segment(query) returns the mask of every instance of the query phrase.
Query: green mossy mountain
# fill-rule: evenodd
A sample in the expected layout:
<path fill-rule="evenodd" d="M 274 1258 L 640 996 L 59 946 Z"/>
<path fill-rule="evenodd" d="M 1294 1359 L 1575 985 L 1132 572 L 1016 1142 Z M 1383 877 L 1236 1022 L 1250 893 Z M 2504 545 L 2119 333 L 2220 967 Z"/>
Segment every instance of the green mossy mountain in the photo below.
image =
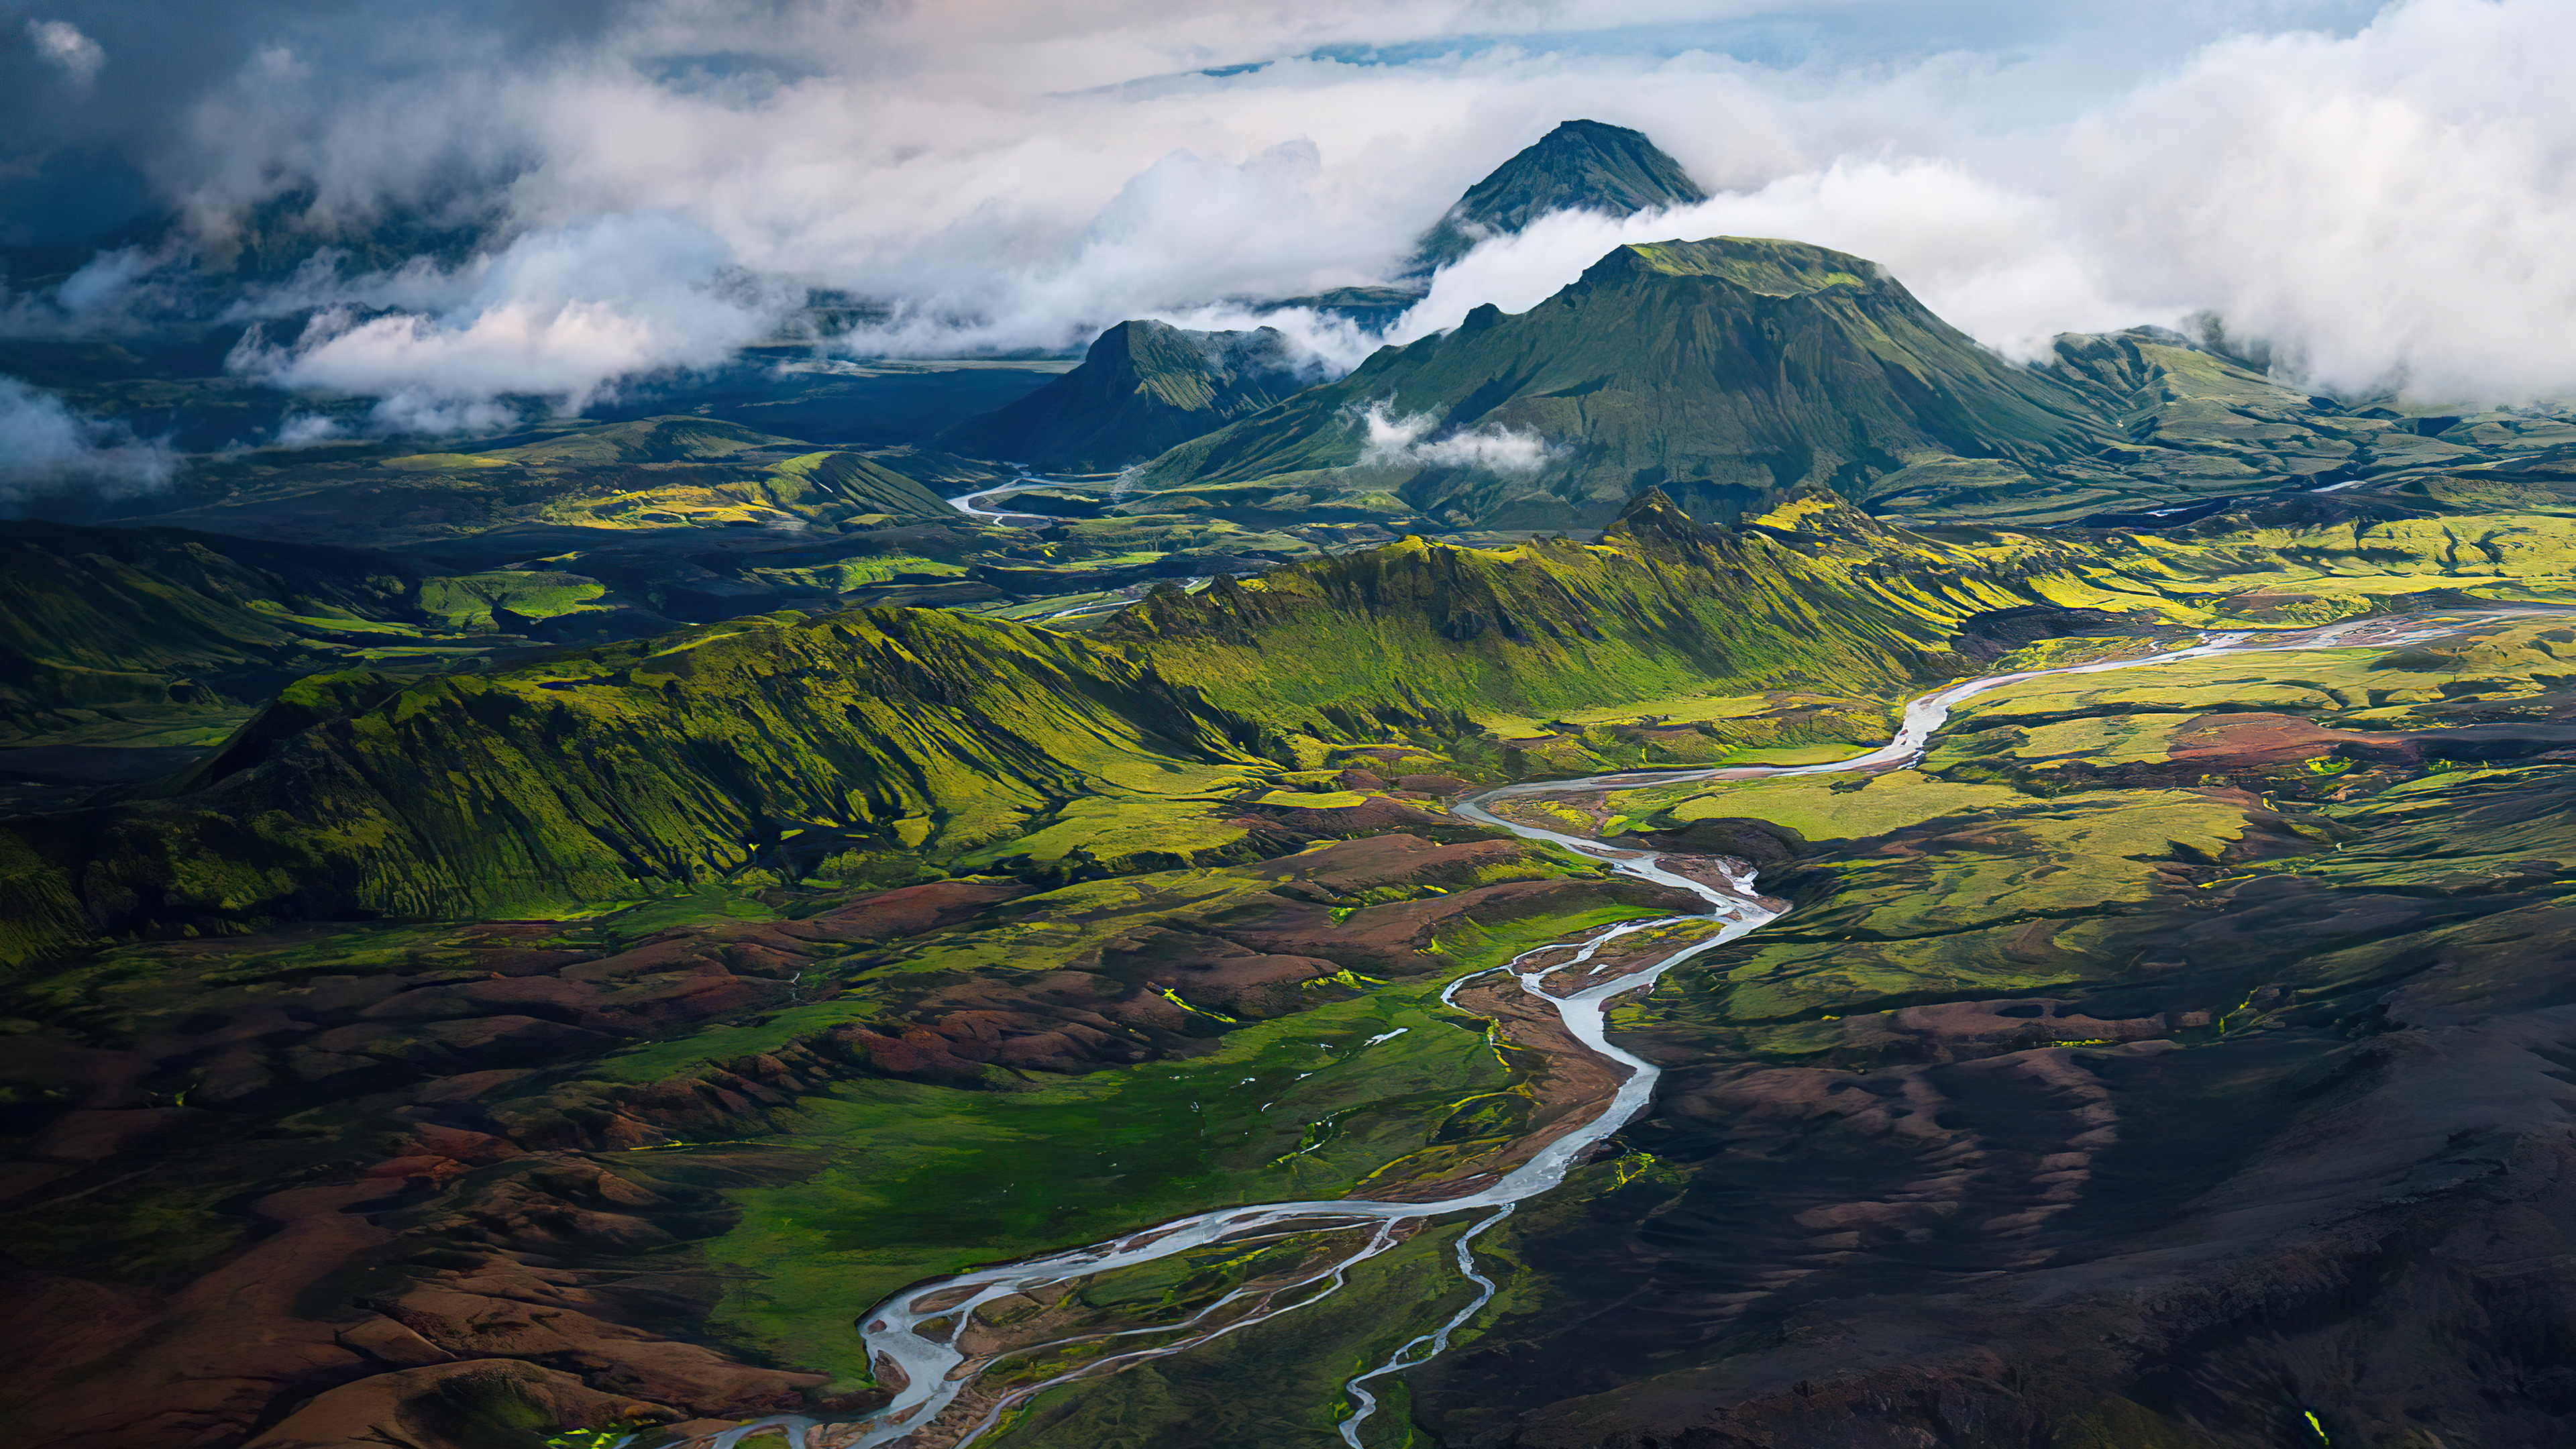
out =
<path fill-rule="evenodd" d="M 1247 778 L 1395 739 L 1507 755 L 1494 729 L 1626 707 L 1641 717 L 1777 692 L 1828 702 L 1887 697 L 1973 668 L 1960 652 L 1984 615 L 2082 610 L 2167 623 L 2324 622 L 2422 597 L 2551 603 L 2576 598 L 2576 523 L 2552 514 L 2464 522 L 2337 513 L 2189 536 L 1907 532 L 1813 488 L 1741 527 L 1703 526 L 1651 491 L 1594 544 L 1554 539 L 1483 549 L 1418 539 L 1217 582 L 1197 597 L 1166 589 L 1085 636 L 926 609 L 787 612 L 425 677 L 355 670 L 297 682 L 190 775 L 115 803 L 20 821 L 7 848 L 13 958 L 49 955 L 105 934 L 235 930 L 295 919 L 556 912 L 715 883 L 767 884 L 812 876 L 987 868 L 1019 853 L 1039 876 L 1151 854 L 1157 833 L 1192 843 L 1178 855 L 1234 849 Z M 1507 771 L 1592 769 L 1608 758 L 1567 736 Z"/>
<path fill-rule="evenodd" d="M 1877 479 L 1931 459 L 1977 459 L 2024 474 L 2089 455 L 2108 433 L 2093 399 L 2058 377 L 2008 364 L 1938 318 L 1869 261 L 1797 242 L 1722 238 L 1622 246 L 1541 305 L 1513 317 L 1483 306 L 1452 332 L 1379 352 L 1348 377 L 1172 450 L 1140 470 L 1139 488 L 1243 515 L 1373 507 L 1451 528 L 1534 529 L 1602 526 L 1643 489 L 1660 487 L 1700 517 L 1733 518 L 1812 482 L 1858 497 Z"/>
<path fill-rule="evenodd" d="M 1837 508 L 1805 536 L 1699 525 L 1658 492 L 1637 500 L 1594 544 L 1542 539 L 1507 549 L 1469 548 L 1414 538 L 1383 548 L 1296 564 L 1249 580 L 1221 579 L 1199 596 L 1160 593 L 1095 631 L 1096 639 L 1138 646 L 1170 677 L 1195 685 L 1213 701 L 1282 730 L 1357 737 L 1394 725 L 1496 713 L 1537 716 L 1724 685 L 1750 691 L 1831 683 L 1838 689 L 1897 688 L 1928 664 L 1957 620 L 1996 607 L 2032 602 L 1975 557 L 1916 540 L 1900 543 L 1852 509 Z M 1912 575 L 1854 567 L 1845 550 L 1887 564 L 1911 547 L 1956 569 L 1956 595 L 1914 590 Z"/>
<path fill-rule="evenodd" d="M 1240 759 L 1237 723 L 1119 653 L 1067 635 L 935 610 L 885 609 L 753 619 L 479 672 L 411 681 L 358 671 L 299 681 L 166 796 L 19 822 L 15 839 L 58 864 L 53 886 L 16 871 L 10 919 L 59 920 L 77 881 L 78 909 L 111 932 L 220 931 L 277 919 L 558 912 L 699 883 L 776 879 L 781 868 L 827 854 L 914 846 L 933 836 L 952 850 L 1010 836 L 1048 808 L 1079 795 L 1198 785 L 1209 766 Z"/>
<path fill-rule="evenodd" d="M 21 821 L 14 829 L 10 916 L 33 924 L 8 950 L 21 959 L 77 944 L 64 922 L 112 934 L 240 930 L 287 919 L 543 914 L 711 883 L 764 884 L 895 860 L 899 873 L 1029 835 L 1041 857 L 1135 834 L 1110 817 L 1140 809 L 1211 850 L 1233 838 L 1160 801 L 1203 795 L 1236 772 L 1293 760 L 1299 739 L 1370 743 L 1408 726 L 1446 738 L 1477 735 L 1476 716 L 1599 706 L 1709 689 L 1885 691 L 1956 666 L 1945 643 L 1961 621 L 1988 610 L 2054 603 L 2047 585 L 2100 559 L 2081 547 L 2024 544 L 1981 551 L 1898 533 L 1820 495 L 1749 530 L 1707 528 L 1651 494 L 1598 544 L 1551 542 L 1491 551 L 1414 540 L 1217 585 L 1199 599 L 1164 593 L 1088 638 L 923 608 L 777 614 L 426 678 L 356 670 L 300 680 L 190 774 L 120 803 Z M 1068 818 L 1054 812 L 1083 796 L 1111 799 Z"/>
<path fill-rule="evenodd" d="M 0 534 L 0 740 L 43 731 L 70 712 L 107 707 L 254 704 L 292 677 L 330 664 L 349 647 L 416 633 L 423 571 L 392 555 L 353 549 L 274 544 L 168 529 L 115 529 L 17 521 Z"/>
<path fill-rule="evenodd" d="M 1595 121 L 1567 120 L 1470 188 L 1419 241 L 1411 270 L 1424 275 L 1459 258 L 1486 237 L 1516 233 L 1543 214 L 1567 210 L 1585 210 L 1620 216 L 1702 202 L 1709 198 L 1676 162 L 1639 131 Z"/>
<path fill-rule="evenodd" d="M 1110 328 L 1090 345 L 1083 364 L 1001 409 L 965 421 L 938 437 L 937 446 L 971 456 L 1004 459 L 1044 472 L 1106 472 L 1148 458 L 1288 397 L 1315 380 L 1290 354 L 1283 335 L 1269 327 L 1246 331 L 1195 331 L 1152 320 L 1130 320 Z"/>

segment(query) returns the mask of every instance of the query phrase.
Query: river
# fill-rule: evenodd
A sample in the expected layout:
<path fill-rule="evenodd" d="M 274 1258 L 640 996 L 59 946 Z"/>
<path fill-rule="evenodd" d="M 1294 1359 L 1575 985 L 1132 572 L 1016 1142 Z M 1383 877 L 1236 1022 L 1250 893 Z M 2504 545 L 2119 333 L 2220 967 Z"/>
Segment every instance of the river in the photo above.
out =
<path fill-rule="evenodd" d="M 1752 779 L 1889 769 L 1917 760 L 1956 704 L 2034 678 L 2156 667 L 2221 654 L 2419 642 L 2456 631 L 2461 615 L 2446 623 L 2383 616 L 2282 633 L 2210 635 L 2195 645 L 2157 654 L 1972 678 L 1909 702 L 1894 739 L 1867 753 L 1823 764 L 1626 772 L 1500 787 L 1452 803 L 1455 815 L 1599 860 L 1616 873 L 1698 895 L 1708 912 L 1627 922 L 1548 946 L 1449 983 L 1443 1001 L 1477 978 L 1501 974 L 1550 1007 L 1580 1047 L 1626 1073 L 1606 1107 L 1482 1188 L 1436 1201 L 1325 1199 L 1232 1206 L 1155 1224 L 1110 1240 L 965 1272 L 906 1288 L 864 1316 L 862 1336 L 883 1382 L 901 1384 L 891 1404 L 863 1419 L 828 1423 L 793 1415 L 760 1420 L 696 1441 L 713 1449 L 731 1449 L 749 1435 L 776 1430 L 800 1449 L 871 1449 L 910 1440 L 909 1449 L 956 1449 L 985 1434 L 1014 1405 L 1061 1383 L 1172 1353 L 1289 1311 L 1340 1287 L 1352 1265 L 1385 1252 L 1433 1220 L 1477 1215 L 1453 1246 L 1458 1271 L 1475 1292 L 1466 1306 L 1347 1383 L 1353 1410 L 1338 1428 L 1349 1449 L 1362 1449 L 1361 1431 L 1378 1406 L 1368 1383 L 1429 1360 L 1492 1298 L 1496 1286 L 1475 1267 L 1474 1241 L 1522 1202 L 1556 1187 L 1593 1148 L 1642 1114 L 1652 1097 L 1661 1070 L 1607 1040 L 1605 1017 L 1611 1000 L 1650 988 L 1672 968 L 1756 930 L 1780 914 L 1755 893 L 1753 873 L 1727 862 L 1718 885 L 1666 867 L 1662 852 L 1622 848 L 1509 819 L 1488 809 L 1489 802 L 1711 779 Z M 977 1379 L 965 1339 L 977 1309 L 1103 1272 L 1132 1267 L 1216 1244 L 1320 1230 L 1348 1231 L 1357 1245 L 1292 1288 L 1319 1288 L 1304 1295 L 1242 1287 L 1205 1306 L 1188 1323 L 1128 1331 L 1161 1335 L 1206 1322 L 1204 1334 L 1089 1361 L 1059 1377 L 986 1397 L 971 1393 Z M 1577 990 L 1552 990 L 1547 978 L 1590 961 L 1608 943 L 1640 931 L 1695 922 L 1716 927 L 1691 944 Z M 1570 949 L 1573 956 L 1544 967 L 1529 963 Z M 1013 1345 L 1013 1354 L 1044 1347 L 1043 1341 Z"/>

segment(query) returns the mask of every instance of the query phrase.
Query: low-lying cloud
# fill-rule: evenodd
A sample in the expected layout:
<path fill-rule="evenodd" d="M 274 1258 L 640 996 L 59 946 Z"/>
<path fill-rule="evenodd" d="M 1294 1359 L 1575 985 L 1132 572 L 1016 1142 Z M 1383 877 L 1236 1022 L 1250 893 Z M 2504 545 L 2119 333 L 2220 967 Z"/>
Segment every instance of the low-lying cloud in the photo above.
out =
<path fill-rule="evenodd" d="M 1940 315 L 2011 358 L 2044 357 L 2050 336 L 2217 314 L 2233 336 L 2263 342 L 2286 379 L 2320 391 L 2363 394 L 2392 389 L 2428 402 L 2519 403 L 2576 397 L 2575 104 L 2540 55 L 2576 47 L 2576 9 L 2486 0 L 2413 0 L 2346 40 L 2313 34 L 2232 38 L 2201 50 L 2182 71 L 2031 145 L 2019 158 L 1837 160 L 1694 206 L 1624 219 L 1566 213 L 1484 246 L 1438 277 L 1432 294 L 1393 332 L 1399 342 L 1448 328 L 1487 300 L 1514 312 L 1536 304 L 1623 242 L 1730 235 L 1790 237 L 1876 260 Z"/>
<path fill-rule="evenodd" d="M 351 304 L 317 312 L 291 343 L 272 343 L 257 329 L 235 350 L 232 367 L 283 388 L 379 398 L 372 421 L 388 432 L 489 431 L 507 427 L 520 416 L 510 398 L 540 398 L 571 414 L 627 378 L 671 370 L 713 368 L 776 326 L 791 308 L 792 298 L 739 272 L 718 240 L 688 223 L 662 216 L 618 216 L 525 235 L 499 253 L 452 274 L 419 267 L 405 275 L 359 280 L 342 289 L 362 298 L 453 292 L 454 300 L 436 312 L 398 308 L 369 315 Z"/>
<path fill-rule="evenodd" d="M 846 354 L 930 355 L 1070 349 L 1127 316 L 1206 326 L 1280 325 L 1330 367 L 1352 366 L 1377 340 L 1323 314 L 1263 304 L 1383 279 L 1461 189 L 1560 119 L 1582 115 L 1644 129 L 1717 195 L 1707 205 L 1631 223 L 1562 216 L 1453 267 L 1398 336 L 1447 327 L 1480 301 L 1526 308 L 1622 240 L 1733 234 L 1792 236 L 1872 257 L 1941 313 L 2009 356 L 2036 356 L 2050 335 L 2217 313 L 2311 387 L 2465 402 L 2576 396 L 2576 105 L 2556 61 L 2576 48 L 2576 9 L 2546 0 L 2263 0 L 2263 4 L 2070 7 L 2024 0 L 1617 0 L 1567 9 L 1480 3 L 1187 8 L 1146 0 L 1067 8 L 1010 0 L 871 7 L 691 0 L 505 5 L 495 0 L 356 0 L 330 13 L 284 0 L 247 0 L 179 51 L 176 0 L 61 0 L 49 8 L 101 56 L 88 106 L 61 105 L 63 62 L 14 116 L 33 145 L 124 144 L 214 259 L 256 224 L 361 240 L 391 219 L 490 227 L 489 260 L 308 280 L 295 299 L 336 309 L 317 330 L 248 349 L 243 365 L 290 386 L 384 396 L 379 426 L 456 424 L 527 396 L 573 406 L 638 373 L 703 366 L 772 325 L 810 288 L 889 302 L 834 344 Z M 118 311 L 47 302 L 68 328 L 103 327 Z M 611 257 L 602 282 L 546 258 Z M 148 301 L 148 267 L 115 295 Z"/>
<path fill-rule="evenodd" d="M 1471 469 L 1507 475 L 1538 473 L 1565 451 L 1537 434 L 1493 424 L 1433 436 L 1438 420 L 1427 414 L 1396 414 L 1386 400 L 1370 402 L 1356 420 L 1365 431 L 1365 442 L 1358 466 Z"/>
<path fill-rule="evenodd" d="M 160 488 L 169 482 L 175 470 L 175 457 L 165 446 L 137 439 L 124 429 L 80 415 L 59 397 L 0 375 L 0 507 L 16 505 L 31 498 L 78 492 L 100 497 L 116 497 Z"/>

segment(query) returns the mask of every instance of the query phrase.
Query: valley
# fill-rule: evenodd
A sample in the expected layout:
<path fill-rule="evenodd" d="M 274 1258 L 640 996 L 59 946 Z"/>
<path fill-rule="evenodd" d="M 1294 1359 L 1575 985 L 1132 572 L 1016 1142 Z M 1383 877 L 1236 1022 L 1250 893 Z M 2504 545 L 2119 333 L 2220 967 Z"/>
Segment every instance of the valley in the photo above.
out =
<path fill-rule="evenodd" d="M 2576 426 L 2561 409 L 2314 394 L 2212 325 L 2067 335 L 2020 362 L 1973 341 L 1870 259 L 1790 239 L 1619 241 L 1544 301 L 1389 341 L 1478 250 L 1563 221 L 1676 215 L 1711 196 L 1637 131 L 1573 121 L 1477 182 L 1378 280 L 1178 322 L 1129 317 L 1072 354 L 847 359 L 773 342 L 492 430 L 376 428 L 361 396 L 281 401 L 193 352 L 0 340 L 0 357 L 124 427 L 162 407 L 188 449 L 157 488 L 28 490 L 0 534 L 0 1172 L 12 1429 L 64 1449 L 2021 1449 L 2548 1444 L 2576 1417 L 2568 1328 L 2576 1196 Z M 292 440 L 251 415 L 309 404 L 335 422 Z M 1382 344 L 1335 364 L 1312 344 L 1336 327 Z"/>

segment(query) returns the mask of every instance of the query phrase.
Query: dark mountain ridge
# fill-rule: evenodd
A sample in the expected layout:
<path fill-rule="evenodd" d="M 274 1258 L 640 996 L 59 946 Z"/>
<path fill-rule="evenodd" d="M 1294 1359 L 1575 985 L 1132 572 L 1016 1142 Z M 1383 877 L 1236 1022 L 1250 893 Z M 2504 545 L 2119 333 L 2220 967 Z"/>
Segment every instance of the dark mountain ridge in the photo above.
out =
<path fill-rule="evenodd" d="M 966 420 L 937 437 L 935 446 L 971 456 L 1005 459 L 1044 471 L 1073 472 L 1109 471 L 1148 457 L 1289 397 L 1317 379 L 1277 330 L 1195 331 L 1152 320 L 1129 320 L 1107 330 L 1090 345 L 1083 364 L 1003 407 Z"/>
<path fill-rule="evenodd" d="M 1708 197 L 1676 162 L 1639 131 L 1590 120 L 1567 120 L 1474 185 L 1420 240 L 1409 272 L 1423 276 L 1455 260 L 1489 237 L 1516 233 L 1541 216 L 1563 210 L 1585 210 L 1620 216 L 1706 201 Z"/>

